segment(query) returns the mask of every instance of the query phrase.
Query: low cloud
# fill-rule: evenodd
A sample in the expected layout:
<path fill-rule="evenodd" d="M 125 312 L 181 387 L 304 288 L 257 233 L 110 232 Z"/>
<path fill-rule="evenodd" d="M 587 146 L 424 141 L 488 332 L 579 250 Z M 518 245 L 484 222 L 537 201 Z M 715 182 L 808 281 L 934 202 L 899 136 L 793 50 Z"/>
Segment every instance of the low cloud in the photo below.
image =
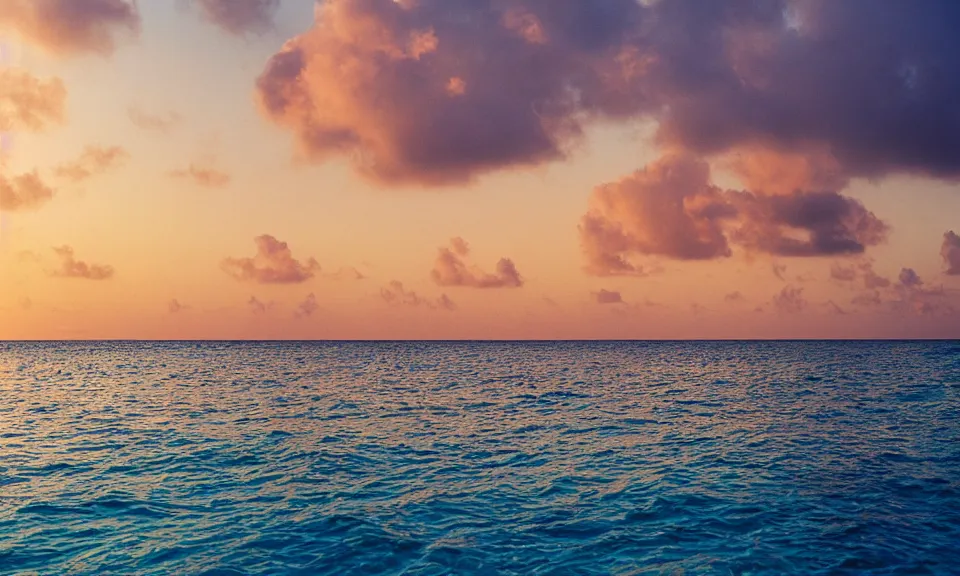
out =
<path fill-rule="evenodd" d="M 630 176 L 613 183 L 599 186 L 591 194 L 590 207 L 579 228 L 588 271 L 595 275 L 631 275 L 642 269 L 633 259 L 643 256 L 658 256 L 678 260 L 706 260 L 729 257 L 735 244 L 749 252 L 759 252 L 782 257 L 801 257 L 860 254 L 868 247 L 886 240 L 887 226 L 856 200 L 833 192 L 793 192 L 788 194 L 767 196 L 742 191 L 722 190 L 710 183 L 709 164 L 690 155 L 669 154 Z M 774 264 L 774 273 L 782 277 L 782 271 Z"/>
<path fill-rule="evenodd" d="M 616 304 L 620 304 L 624 303 L 620 292 L 616 291 L 609 291 L 605 289 L 602 289 L 597 292 L 593 292 L 591 293 L 596 303 L 601 305 Z"/>
<path fill-rule="evenodd" d="M 20 175 L 8 179 L 0 173 L 0 211 L 12 212 L 32 210 L 36 210 L 51 200 L 55 193 L 54 189 L 44 183 L 37 172 L 35 171 Z"/>
<path fill-rule="evenodd" d="M 192 163 L 187 168 L 171 171 L 170 174 L 173 178 L 187 179 L 192 181 L 198 185 L 209 188 L 221 188 L 227 186 L 230 182 L 232 178 L 228 174 L 210 166 L 199 165 Z"/>
<path fill-rule="evenodd" d="M 785 286 L 780 292 L 773 297 L 772 303 L 776 310 L 782 313 L 793 314 L 799 313 L 806 309 L 809 304 L 803 295 L 803 288 L 799 288 L 791 286 Z"/>
<path fill-rule="evenodd" d="M 63 124 L 65 117 L 65 107 L 67 92 L 62 80 L 58 78 L 42 80 L 27 72 L 9 68 L 0 68 L 0 132 L 11 132 L 21 131 L 40 132 L 55 124 Z"/>
<path fill-rule="evenodd" d="M 141 25 L 140 15 L 135 0 L 4 0 L 0 5 L 0 26 L 12 26 L 26 39 L 57 55 L 69 55 L 79 53 L 90 53 L 106 56 L 114 52 L 122 37 L 134 38 L 139 36 Z"/>
<path fill-rule="evenodd" d="M 412 290 L 407 290 L 401 282 L 394 280 L 380 290 L 380 297 L 388 304 L 392 306 L 422 307 L 430 309 L 437 309 L 441 310 L 452 311 L 457 308 L 456 304 L 445 294 L 435 299 L 430 299 L 422 297 Z"/>
<path fill-rule="evenodd" d="M 176 299 L 171 299 L 167 305 L 167 309 L 170 314 L 177 314 L 181 312 L 190 308 L 190 306 L 181 303 Z"/>
<path fill-rule="evenodd" d="M 724 301 L 729 302 L 741 302 L 745 300 L 744 295 L 738 291 L 733 292 L 729 293 L 724 296 Z"/>
<path fill-rule="evenodd" d="M 294 311 L 294 317 L 300 319 L 312 316 L 319 308 L 315 294 L 311 293 L 306 296 L 304 300 L 299 303 Z"/>
<path fill-rule="evenodd" d="M 960 275 L 960 237 L 952 231 L 944 232 L 940 253 L 944 263 L 946 275 Z"/>
<path fill-rule="evenodd" d="M 117 146 L 108 147 L 94 146 L 87 146 L 77 160 L 60 165 L 55 170 L 56 176 L 78 183 L 83 181 L 94 175 L 104 172 L 126 160 L 130 156 L 124 148 Z"/>
<path fill-rule="evenodd" d="M 512 260 L 508 258 L 502 258 L 497 262 L 495 273 L 487 273 L 474 266 L 468 266 L 464 259 L 469 255 L 469 245 L 461 237 L 451 239 L 450 247 L 440 247 L 431 275 L 435 283 L 441 286 L 470 287 L 483 289 L 494 288 L 518 288 L 523 286 L 524 281 Z"/>
<path fill-rule="evenodd" d="M 54 276 L 68 278 L 75 278 L 93 280 L 106 280 L 112 278 L 115 273 L 114 267 L 108 265 L 94 264 L 87 263 L 76 259 L 73 248 L 65 246 L 52 249 L 60 260 L 60 267 L 51 274 Z"/>
<path fill-rule="evenodd" d="M 141 129 L 165 133 L 179 123 L 181 119 L 179 115 L 173 112 L 169 112 L 161 114 L 150 113 L 132 105 L 128 110 L 128 117 L 133 124 Z"/>
<path fill-rule="evenodd" d="M 262 34 L 272 29 L 274 25 L 273 20 L 280 3 L 279 0 L 194 0 L 205 20 L 217 26 L 228 33 L 239 36 L 250 34 Z"/>
<path fill-rule="evenodd" d="M 252 313 L 257 315 L 266 313 L 268 309 L 272 308 L 274 302 L 269 302 L 265 303 L 261 301 L 254 296 L 251 296 L 247 303 L 248 307 Z"/>
<path fill-rule="evenodd" d="M 222 261 L 221 268 L 228 274 L 239 281 L 263 284 L 294 284 L 306 282 L 311 279 L 320 271 L 320 267 L 316 260 L 311 257 L 303 263 L 294 258 L 291 250 L 286 243 L 278 240 L 270 235 L 261 235 L 254 239 L 258 251 L 254 257 L 236 258 L 227 258 Z"/>

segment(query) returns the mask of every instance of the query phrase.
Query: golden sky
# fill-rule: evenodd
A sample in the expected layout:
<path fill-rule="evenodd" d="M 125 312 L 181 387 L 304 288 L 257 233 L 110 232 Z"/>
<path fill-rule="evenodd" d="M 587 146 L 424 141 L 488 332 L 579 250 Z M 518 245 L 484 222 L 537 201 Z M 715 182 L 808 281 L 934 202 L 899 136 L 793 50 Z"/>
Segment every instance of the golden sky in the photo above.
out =
<path fill-rule="evenodd" d="M 939 3 L 907 13 L 891 3 L 859 25 L 863 2 L 772 1 L 752 14 L 731 9 L 735 2 L 535 0 L 271 0 L 6 0 L 0 8 L 0 155 L 0 339 L 322 339 L 867 338 L 960 337 L 960 223 L 959 82 L 949 46 L 958 44 Z"/>

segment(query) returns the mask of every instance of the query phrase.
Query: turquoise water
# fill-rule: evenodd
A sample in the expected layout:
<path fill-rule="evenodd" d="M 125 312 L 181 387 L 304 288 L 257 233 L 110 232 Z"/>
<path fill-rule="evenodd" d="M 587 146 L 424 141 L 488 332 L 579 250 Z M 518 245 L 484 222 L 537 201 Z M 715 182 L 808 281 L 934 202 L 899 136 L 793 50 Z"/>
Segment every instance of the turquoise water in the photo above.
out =
<path fill-rule="evenodd" d="M 357 574 L 436 575 L 459 574 L 960 574 L 960 344 L 952 342 L 703 343 L 0 343 L 0 574 L 195 574 L 216 575 Z"/>

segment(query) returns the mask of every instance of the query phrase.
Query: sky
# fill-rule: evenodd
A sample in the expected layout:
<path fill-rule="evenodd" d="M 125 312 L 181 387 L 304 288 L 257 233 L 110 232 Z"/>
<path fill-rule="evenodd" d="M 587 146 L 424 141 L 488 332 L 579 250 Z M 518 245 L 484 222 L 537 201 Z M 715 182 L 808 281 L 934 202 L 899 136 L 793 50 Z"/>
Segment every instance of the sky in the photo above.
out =
<path fill-rule="evenodd" d="M 329 0 L 4 0 L 0 13 L 0 339 L 579 339 L 960 338 L 960 72 L 953 59 L 960 50 L 960 5 L 953 1 L 791 0 Z"/>

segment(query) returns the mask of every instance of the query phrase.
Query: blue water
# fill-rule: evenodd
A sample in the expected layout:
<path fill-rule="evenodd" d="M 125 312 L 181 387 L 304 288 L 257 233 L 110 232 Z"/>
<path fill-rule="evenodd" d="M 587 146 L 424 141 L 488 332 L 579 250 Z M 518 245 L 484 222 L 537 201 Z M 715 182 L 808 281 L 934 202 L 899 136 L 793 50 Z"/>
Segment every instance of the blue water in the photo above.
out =
<path fill-rule="evenodd" d="M 0 343 L 0 574 L 202 574 L 206 575 L 365 574 L 573 574 L 960 574 L 960 342 L 703 343 Z"/>

